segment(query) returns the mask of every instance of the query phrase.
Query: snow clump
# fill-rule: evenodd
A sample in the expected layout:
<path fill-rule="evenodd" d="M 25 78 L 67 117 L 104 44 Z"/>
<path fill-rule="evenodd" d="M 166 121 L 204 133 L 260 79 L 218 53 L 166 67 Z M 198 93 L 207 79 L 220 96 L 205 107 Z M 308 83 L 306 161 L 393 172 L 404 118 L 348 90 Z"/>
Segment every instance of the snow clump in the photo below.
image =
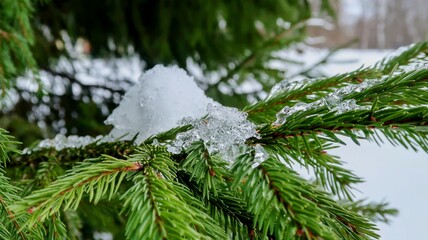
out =
<path fill-rule="evenodd" d="M 110 124 L 114 126 L 110 134 L 113 138 L 123 137 L 122 140 L 130 140 L 137 134 L 136 143 L 139 144 L 149 137 L 156 134 L 178 126 L 178 122 L 185 117 L 198 118 L 202 117 L 207 114 L 207 106 L 214 101 L 206 96 L 191 77 L 182 69 L 175 66 L 171 67 L 167 67 L 158 65 L 153 68 L 145 72 L 140 78 L 139 82 L 127 91 L 119 105 L 107 119 L 105 123 Z"/>
<path fill-rule="evenodd" d="M 247 114 L 235 108 L 225 107 L 208 98 L 191 77 L 183 70 L 177 67 L 167 67 L 158 65 L 143 74 L 138 83 L 127 91 L 119 105 L 107 119 L 104 123 L 113 125 L 112 131 L 106 136 L 98 138 L 57 135 L 53 140 L 43 140 L 36 149 L 54 147 L 57 151 L 66 148 L 72 148 L 83 147 L 95 141 L 102 142 L 108 142 L 116 140 L 131 140 L 136 136 L 135 143 L 140 144 L 149 137 L 182 125 L 191 125 L 192 129 L 177 135 L 175 140 L 167 143 L 168 150 L 172 153 L 178 154 L 193 143 L 202 140 L 210 154 L 218 154 L 226 160 L 231 162 L 246 149 L 245 141 L 249 138 L 258 136 L 255 125 L 247 119 Z M 156 138 L 152 144 L 160 145 Z"/>

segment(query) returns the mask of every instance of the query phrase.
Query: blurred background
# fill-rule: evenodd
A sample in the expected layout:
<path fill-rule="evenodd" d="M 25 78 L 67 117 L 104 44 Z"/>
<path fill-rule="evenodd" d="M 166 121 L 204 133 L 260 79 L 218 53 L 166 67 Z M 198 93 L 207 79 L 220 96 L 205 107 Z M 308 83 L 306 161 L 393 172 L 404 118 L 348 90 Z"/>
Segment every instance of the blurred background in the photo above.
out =
<path fill-rule="evenodd" d="M 0 3 L 0 79 L 2 83 L 0 126 L 8 130 L 26 147 L 41 139 L 54 137 L 57 133 L 94 136 L 108 133 L 110 129 L 103 122 L 120 101 L 124 92 L 137 81 L 143 71 L 157 64 L 174 64 L 186 69 L 208 96 L 225 105 L 240 108 L 265 97 L 274 84 L 284 79 L 296 80 L 312 77 L 321 77 L 353 70 L 363 65 L 373 64 L 397 47 L 428 39 L 428 0 L 274 0 L 270 1 L 186 0 L 179 1 L 115 0 L 98 1 L 94 0 L 5 0 Z M 337 152 L 358 174 L 367 179 L 367 183 L 360 186 L 361 196 L 381 200 L 385 198 L 402 212 L 389 226 L 381 225 L 381 234 L 387 239 L 418 238 L 424 229 L 422 224 L 428 212 L 421 201 L 428 201 L 428 189 L 424 183 L 428 161 L 426 154 L 412 153 L 386 145 L 379 152 L 377 146 L 368 144 L 361 147 L 348 146 Z"/>

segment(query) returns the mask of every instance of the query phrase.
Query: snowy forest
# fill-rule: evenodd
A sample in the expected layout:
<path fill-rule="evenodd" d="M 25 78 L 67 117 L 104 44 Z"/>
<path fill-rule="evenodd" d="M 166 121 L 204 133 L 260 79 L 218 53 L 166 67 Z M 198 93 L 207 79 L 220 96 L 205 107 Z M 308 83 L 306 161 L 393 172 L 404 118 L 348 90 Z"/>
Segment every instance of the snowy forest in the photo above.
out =
<path fill-rule="evenodd" d="M 424 181 L 427 174 L 414 174 L 428 166 L 428 91 L 428 4 L 423 0 L 362 0 L 184 1 L 111 0 L 107 1 L 70 0 L 1 0 L 0 9 L 0 239 L 255 239 L 266 240 L 287 239 L 386 239 L 421 238 L 423 224 L 426 211 L 416 203 L 428 196 Z M 400 150 L 402 176 L 388 174 L 388 164 L 397 164 L 382 146 Z M 365 177 L 370 172 L 390 185 L 371 195 Z M 404 210 L 390 194 L 400 194 L 403 188 L 408 189 Z M 411 160 L 416 152 L 423 161 L 406 175 L 405 170 L 416 166 Z M 376 147 L 364 156 L 366 143 Z M 412 206 L 419 216 L 410 214 L 406 206 Z"/>

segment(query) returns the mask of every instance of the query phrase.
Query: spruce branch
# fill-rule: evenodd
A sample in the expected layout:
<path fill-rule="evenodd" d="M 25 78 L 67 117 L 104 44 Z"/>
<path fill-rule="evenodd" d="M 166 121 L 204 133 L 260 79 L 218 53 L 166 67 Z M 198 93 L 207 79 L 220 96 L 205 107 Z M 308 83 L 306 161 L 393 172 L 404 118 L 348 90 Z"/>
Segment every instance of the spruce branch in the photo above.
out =
<path fill-rule="evenodd" d="M 24 223 L 26 220 L 26 216 L 17 216 L 11 206 L 16 202 L 21 200 L 19 194 L 21 189 L 11 184 L 6 176 L 2 166 L 0 163 L 0 219 L 2 223 L 0 227 L 0 238 L 5 239 L 42 239 L 39 227 L 36 228 L 28 229 L 24 227 Z M 0 160 L 4 165 L 9 159 L 8 152 L 13 152 L 18 153 L 20 152 L 13 147 L 17 142 L 13 141 L 11 136 L 7 135 L 7 131 L 0 128 Z"/>
<path fill-rule="evenodd" d="M 150 151 L 140 152 L 140 153 L 151 157 L 145 168 L 140 173 L 136 173 L 132 178 L 134 185 L 121 197 L 124 201 L 124 209 L 128 216 L 128 222 L 126 228 L 126 236 L 130 239 L 179 239 L 183 238 L 196 239 L 207 238 L 218 239 L 222 239 L 226 238 L 224 231 L 219 227 L 215 221 L 202 211 L 204 209 L 203 204 L 192 196 L 187 188 L 173 181 L 176 171 L 176 164 L 166 156 L 160 158 L 157 153 Z M 132 156 L 134 159 L 138 154 Z"/>
<path fill-rule="evenodd" d="M 390 73 L 399 66 L 405 66 L 411 63 L 418 62 L 418 61 L 422 62 L 426 62 L 428 51 L 428 42 L 424 42 L 416 43 L 408 47 L 404 51 L 397 55 L 391 57 L 387 56 L 375 65 L 375 67 L 381 70 L 385 75 Z"/>
<path fill-rule="evenodd" d="M 2 221 L 1 223 L 0 221 L 0 237 L 3 239 L 11 239 L 11 235 L 7 228 Z"/>
<path fill-rule="evenodd" d="M 233 236 L 239 236 L 239 239 L 252 238 L 254 239 L 255 235 L 259 234 L 253 225 L 251 214 L 245 209 L 245 205 L 240 196 L 234 196 L 227 183 L 233 178 L 231 172 L 226 168 L 228 164 L 218 156 L 210 156 L 202 141 L 193 143 L 186 151 L 187 157 L 180 163 L 180 167 L 184 170 L 179 172 L 178 178 L 180 182 L 189 187 L 193 193 L 199 199 L 204 202 L 208 209 L 211 217 L 220 223 L 227 232 Z"/>
<path fill-rule="evenodd" d="M 312 136 L 305 136 L 297 137 L 291 138 L 284 138 L 271 142 L 265 144 L 264 147 L 271 153 L 270 155 L 274 157 L 279 161 L 286 162 L 289 166 L 293 166 L 296 163 L 315 174 L 316 182 L 326 190 L 339 197 L 342 198 L 352 199 L 353 184 L 359 183 L 363 181 L 362 179 L 354 174 L 350 170 L 343 168 L 342 163 L 337 157 L 328 154 L 328 150 L 335 148 L 335 146 L 316 137 Z"/>
<path fill-rule="evenodd" d="M 229 235 L 233 236 L 232 239 L 256 239 L 255 237 L 260 234 L 253 224 L 253 215 L 247 211 L 245 203 L 240 196 L 234 196 L 232 191 L 228 188 L 217 186 L 215 194 L 209 191 L 209 196 L 205 195 L 201 186 L 185 171 L 177 171 L 178 181 L 189 188 L 193 195 L 202 201 L 206 207 L 209 214 L 212 218 L 218 222 Z"/>
<path fill-rule="evenodd" d="M 6 166 L 6 163 L 10 160 L 9 155 L 10 154 L 18 154 L 18 156 L 21 152 L 15 147 L 19 144 L 21 144 L 17 141 L 15 141 L 13 137 L 9 135 L 7 130 L 0 128 L 0 165 L 3 164 L 3 166 Z"/>
<path fill-rule="evenodd" d="M 249 115 L 250 119 L 258 123 L 263 123 L 267 121 L 273 121 L 277 112 L 284 106 L 291 106 L 298 102 L 313 102 L 324 97 L 338 89 L 347 87 L 351 84 L 357 85 L 365 83 L 371 84 L 368 91 L 355 92 L 343 99 L 349 99 L 353 98 L 361 102 L 372 102 L 375 97 L 384 104 L 396 104 L 400 105 L 407 104 L 423 104 L 427 102 L 428 98 L 425 89 L 428 85 L 427 80 L 427 69 L 419 69 L 405 68 L 405 66 L 411 63 L 426 63 L 427 57 L 428 42 L 423 42 L 414 45 L 395 58 L 386 58 L 378 63 L 373 67 L 365 68 L 361 68 L 352 72 L 338 75 L 326 78 L 307 81 L 292 87 L 286 88 L 273 96 L 249 106 L 245 108 Z M 381 80 L 376 84 L 372 84 L 377 79 Z M 365 96 L 362 94 L 370 94 Z M 402 66 L 403 68 L 396 68 Z"/>
<path fill-rule="evenodd" d="M 428 109 L 424 107 L 415 107 L 406 109 L 397 107 L 391 107 L 377 110 L 373 112 L 370 110 L 360 110 L 352 111 L 337 115 L 333 112 L 329 112 L 324 114 L 314 114 L 319 110 L 312 110 L 300 113 L 290 118 L 286 124 L 279 126 L 266 126 L 259 130 L 262 138 L 253 140 L 253 144 L 258 143 L 266 143 L 280 139 L 286 139 L 305 136 L 313 139 L 316 141 L 325 141 L 344 144 L 337 135 L 341 135 L 349 137 L 359 145 L 358 139 L 364 139 L 375 140 L 379 134 L 375 134 L 375 130 L 379 130 L 384 136 L 394 144 L 400 144 L 406 147 L 411 147 L 415 149 L 419 146 L 426 151 L 428 150 L 428 141 L 425 139 L 427 134 L 427 125 Z"/>
<path fill-rule="evenodd" d="M 50 158 L 45 162 L 41 162 L 38 167 L 38 168 L 34 174 L 34 178 L 27 180 L 20 180 L 25 183 L 22 191 L 22 196 L 26 196 L 35 190 L 46 187 L 47 186 L 59 177 L 63 175 L 65 171 L 62 167 L 60 162 L 59 162 L 54 158 Z"/>
<path fill-rule="evenodd" d="M 39 164 L 43 162 L 50 162 L 53 158 L 57 162 L 61 164 L 62 167 L 72 167 L 78 162 L 80 162 L 86 159 L 96 158 L 102 155 L 108 155 L 120 159 L 124 159 L 133 152 L 136 147 L 133 141 L 122 141 L 118 140 L 113 142 L 98 143 L 96 142 L 81 148 L 66 148 L 58 151 L 53 148 L 45 148 L 31 151 L 21 155 L 13 154 L 9 166 L 10 168 L 26 166 L 35 170 L 39 168 Z"/>
<path fill-rule="evenodd" d="M 210 156 L 202 141 L 193 144 L 186 151 L 187 156 L 184 160 L 180 165 L 180 167 L 186 170 L 190 176 L 191 180 L 195 180 L 202 188 L 203 197 L 209 198 L 210 194 L 217 195 L 217 189 L 222 183 L 225 177 L 229 177 L 226 169 L 227 163 L 219 158 L 215 156 Z"/>
<path fill-rule="evenodd" d="M 36 237 L 36 232 L 34 228 L 33 232 L 28 231 L 30 230 L 24 228 L 24 221 L 26 220 L 26 216 L 17 216 L 11 209 L 11 205 L 20 200 L 18 193 L 20 189 L 10 184 L 8 178 L 4 176 L 4 171 L 0 168 L 0 219 L 3 224 L 0 227 L 0 234 L 0 238 L 5 239 L 32 239 Z M 42 239 L 41 237 L 37 239 Z"/>
<path fill-rule="evenodd" d="M 398 215 L 398 210 L 390 207 L 388 203 L 384 202 L 370 202 L 364 198 L 360 200 L 351 202 L 343 202 L 342 205 L 351 211 L 358 213 L 374 222 L 378 222 L 389 223 L 391 217 Z"/>
<path fill-rule="evenodd" d="M 55 213 L 49 218 L 44 222 L 46 233 L 45 238 L 48 239 L 67 239 L 67 232 L 65 223 L 60 219 L 60 213 Z"/>
<path fill-rule="evenodd" d="M 371 79 L 380 77 L 381 74 L 379 70 L 368 68 L 363 68 L 352 72 L 338 75 L 329 78 L 317 79 L 310 81 L 306 84 L 301 85 L 297 85 L 297 87 L 281 91 L 275 95 L 249 106 L 244 109 L 248 114 L 249 119 L 257 123 L 263 123 L 275 120 L 275 115 L 279 110 L 285 106 L 291 106 L 300 101 L 303 102 L 311 102 L 321 98 L 332 92 L 336 89 L 345 86 L 350 83 L 363 83 L 367 78 L 367 81 L 371 81 Z"/>
<path fill-rule="evenodd" d="M 286 167 L 281 163 L 272 159 L 268 159 L 256 168 L 252 168 L 252 161 L 254 156 L 247 154 L 241 156 L 232 168 L 234 172 L 239 173 L 234 182 L 235 187 L 241 189 L 244 193 L 249 209 L 255 216 L 254 222 L 264 234 L 268 233 L 274 235 L 276 239 L 298 239 L 303 236 L 309 239 L 364 239 L 378 236 L 374 231 L 376 230 L 373 224 L 360 216 L 345 209 L 334 201 L 329 198 L 327 194 L 315 188 L 304 180 L 299 178 L 296 173 Z"/>
<path fill-rule="evenodd" d="M 89 159 L 78 164 L 66 174 L 58 179 L 47 187 L 34 192 L 12 206 L 12 209 L 19 215 L 23 215 L 29 212 L 30 216 L 27 222 L 28 226 L 32 226 L 38 222 L 42 222 L 52 215 L 62 210 L 65 211 L 68 209 L 76 210 L 84 193 L 89 194 L 89 200 L 96 204 L 100 199 L 106 195 L 110 199 L 116 193 L 123 179 L 128 172 L 138 171 L 142 168 L 140 162 L 120 160 L 109 156 L 104 156 L 98 159 Z"/>
<path fill-rule="evenodd" d="M 36 64 L 31 49 L 34 38 L 30 18 L 33 10 L 32 5 L 28 0 L 18 0 L 16 1 L 8 1 L 1 4 L 0 11 L 0 15 L 3 16 L 0 25 L 0 43 L 2 47 L 0 49 L 0 84 L 1 82 L 0 97 L 3 99 L 6 95 L 7 89 L 14 85 L 14 78 L 28 70 L 34 68 Z"/>

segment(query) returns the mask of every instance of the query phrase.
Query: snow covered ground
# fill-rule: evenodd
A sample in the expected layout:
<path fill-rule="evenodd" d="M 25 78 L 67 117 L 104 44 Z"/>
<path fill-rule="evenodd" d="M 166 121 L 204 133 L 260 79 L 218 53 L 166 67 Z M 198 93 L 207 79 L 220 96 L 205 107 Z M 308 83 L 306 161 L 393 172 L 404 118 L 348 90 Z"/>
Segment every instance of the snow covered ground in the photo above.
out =
<path fill-rule="evenodd" d="M 357 187 L 361 192 L 357 193 L 357 197 L 366 198 L 375 201 L 380 201 L 384 200 L 390 203 L 392 207 L 397 208 L 400 212 L 398 217 L 393 218 L 389 225 L 383 224 L 379 224 L 381 239 L 392 240 L 415 239 L 424 239 L 425 233 L 426 216 L 428 215 L 428 208 L 425 206 L 428 201 L 428 184 L 426 183 L 428 175 L 428 154 L 421 151 L 417 152 L 398 147 L 395 147 L 388 143 L 379 147 L 375 143 L 363 142 L 359 147 L 350 140 L 346 140 L 347 146 L 342 147 L 330 153 L 340 156 L 347 164 L 348 168 L 353 170 L 359 176 L 363 177 L 366 181 Z M 370 65 L 374 63 L 382 58 L 391 51 L 383 50 L 360 50 L 346 49 L 338 52 L 333 58 L 333 60 L 343 60 L 347 63 L 332 63 L 323 67 L 323 71 L 328 74 L 342 73 L 357 68 L 363 64 Z M 317 52 L 312 52 L 308 59 L 316 59 Z"/>

